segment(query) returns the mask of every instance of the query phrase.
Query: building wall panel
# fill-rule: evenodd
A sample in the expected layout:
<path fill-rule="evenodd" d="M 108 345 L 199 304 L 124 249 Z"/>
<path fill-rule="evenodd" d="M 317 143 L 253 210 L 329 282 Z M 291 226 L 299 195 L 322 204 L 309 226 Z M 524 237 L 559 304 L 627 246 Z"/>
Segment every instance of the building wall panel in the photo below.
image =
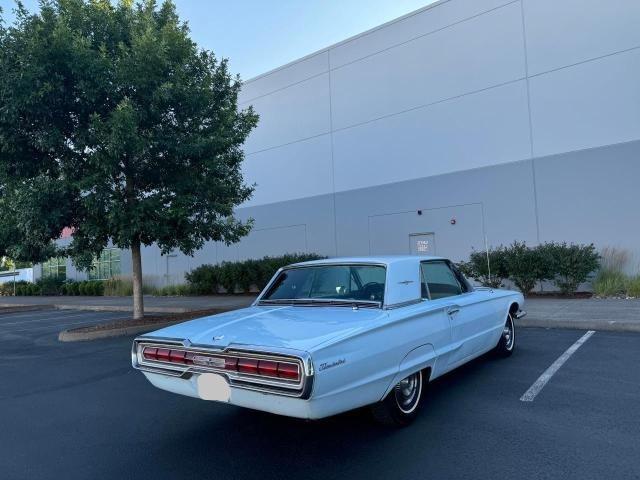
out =
<path fill-rule="evenodd" d="M 538 194 L 541 241 L 558 241 L 594 243 L 600 248 L 607 246 L 626 248 L 637 256 L 630 266 L 635 270 L 640 263 L 640 215 L 637 210 L 640 203 L 640 189 L 638 185 L 640 177 L 640 141 L 548 157 L 536 160 L 536 181 Z"/>
<path fill-rule="evenodd" d="M 533 75 L 624 50 L 640 46 L 640 1 L 633 0 L 523 0 L 528 56 L 529 73 Z"/>
<path fill-rule="evenodd" d="M 303 81 L 328 71 L 328 51 L 323 51 L 312 55 L 259 76 L 244 82 L 239 100 L 241 106 L 244 106 L 257 98 L 274 92 Z"/>
<path fill-rule="evenodd" d="M 640 49 L 607 57 L 531 78 L 530 83 L 534 155 L 542 156 L 640 139 Z"/>
<path fill-rule="evenodd" d="M 339 129 L 424 105 L 494 86 L 506 82 L 524 78 L 525 68 L 521 13 L 518 3 L 507 6 L 421 38 L 384 51 L 331 71 L 331 89 L 333 128 Z"/>
<path fill-rule="evenodd" d="M 435 175 L 529 158 L 530 154 L 529 130 L 525 81 L 521 81 L 383 119 L 334 133 L 335 189 L 341 191 Z"/>
<path fill-rule="evenodd" d="M 323 74 L 287 88 L 256 99 L 251 102 L 256 112 L 260 115 L 259 126 L 252 131 L 244 146 L 245 152 L 252 153 L 330 132 L 330 108 L 328 74 Z"/>
<path fill-rule="evenodd" d="M 431 33 L 512 2 L 514 0 L 459 0 L 453 1 L 445 0 L 375 29 L 371 30 L 339 44 L 331 48 L 331 67 L 333 68 L 353 62 L 391 47 L 411 40 L 423 35 Z"/>
<path fill-rule="evenodd" d="M 406 253 L 409 243 L 396 239 L 407 236 L 420 226 L 428 229 L 431 225 L 436 238 L 438 252 L 456 259 L 465 258 L 472 249 L 484 249 L 484 238 L 477 233 L 478 218 L 482 216 L 484 232 L 490 245 L 510 244 L 515 238 L 533 244 L 537 241 L 535 201 L 533 186 L 533 173 L 530 160 L 470 170 L 337 193 L 336 198 L 336 216 L 338 251 L 340 255 L 365 255 L 369 253 L 369 241 L 373 235 L 386 236 L 391 238 L 372 240 L 373 244 L 386 245 L 385 252 L 389 245 L 398 245 L 398 254 Z M 406 218 L 413 219 L 401 233 L 386 229 L 371 230 L 370 218 L 383 216 L 405 211 Z M 459 216 L 458 211 L 477 211 L 478 205 L 483 214 Z M 417 213 L 419 209 L 423 211 L 424 221 Z M 456 218 L 456 225 L 451 225 L 448 220 Z M 433 212 L 440 211 L 438 218 Z M 468 206 L 474 206 L 469 210 L 464 210 Z"/>
<path fill-rule="evenodd" d="M 279 202 L 293 199 L 330 193 L 333 191 L 331 148 L 331 136 L 327 134 L 321 136 L 252 154 L 247 155 L 243 167 L 245 182 L 250 185 L 255 183 L 256 187 L 253 197 L 243 206 L 251 206 Z"/>

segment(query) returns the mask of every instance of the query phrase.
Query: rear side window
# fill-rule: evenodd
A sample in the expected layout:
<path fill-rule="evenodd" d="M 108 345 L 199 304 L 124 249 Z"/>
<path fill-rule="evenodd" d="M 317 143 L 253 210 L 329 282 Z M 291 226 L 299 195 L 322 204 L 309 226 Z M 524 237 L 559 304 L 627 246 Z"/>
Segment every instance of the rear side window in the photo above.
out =
<path fill-rule="evenodd" d="M 461 294 L 464 290 L 453 271 L 445 261 L 432 261 L 421 263 L 422 280 L 424 284 L 423 289 L 423 298 L 427 289 L 431 299 L 438 299 Z"/>

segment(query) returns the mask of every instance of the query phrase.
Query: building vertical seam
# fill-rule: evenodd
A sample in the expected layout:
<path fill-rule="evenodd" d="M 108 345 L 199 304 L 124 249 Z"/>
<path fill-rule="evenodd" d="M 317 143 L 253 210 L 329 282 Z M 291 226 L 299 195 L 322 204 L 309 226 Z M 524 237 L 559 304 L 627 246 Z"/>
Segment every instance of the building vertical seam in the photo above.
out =
<path fill-rule="evenodd" d="M 520 0 L 524 55 L 525 67 L 525 74 L 527 102 L 529 129 L 530 147 L 532 178 L 534 201 L 534 211 L 536 230 L 536 240 L 539 245 L 540 239 L 539 216 L 536 177 L 533 141 L 532 114 L 531 110 L 530 83 L 528 63 L 528 57 L 526 33 L 524 6 L 524 0 Z"/>
<path fill-rule="evenodd" d="M 336 190 L 335 185 L 335 174 L 334 151 L 333 126 L 332 99 L 331 72 L 331 66 L 330 55 L 331 49 L 327 49 L 327 56 L 328 79 L 329 99 L 329 129 L 330 141 L 331 163 L 332 194 L 333 204 L 334 241 L 335 249 L 335 255 L 338 256 L 337 226 Z"/>

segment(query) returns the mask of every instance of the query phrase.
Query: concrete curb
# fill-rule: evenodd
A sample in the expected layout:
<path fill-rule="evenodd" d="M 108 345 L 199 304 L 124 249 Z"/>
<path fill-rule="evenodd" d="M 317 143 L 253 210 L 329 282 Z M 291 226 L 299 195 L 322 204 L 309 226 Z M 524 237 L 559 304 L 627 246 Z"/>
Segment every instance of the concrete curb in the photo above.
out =
<path fill-rule="evenodd" d="M 40 305 L 18 304 L 0 304 L 0 315 L 4 313 L 9 313 L 24 312 L 45 310 L 54 308 L 54 305 Z"/>
<path fill-rule="evenodd" d="M 178 323 L 189 320 L 180 319 L 182 320 L 172 320 L 165 322 L 161 322 L 153 324 L 141 325 L 116 329 L 99 330 L 88 332 L 74 332 L 73 329 L 61 331 L 58 336 L 58 340 L 62 342 L 90 341 L 92 340 L 124 336 L 137 334 L 159 329 Z"/>
<path fill-rule="evenodd" d="M 74 310 L 85 311 L 108 312 L 132 312 L 134 308 L 127 306 L 118 306 L 114 305 L 112 306 L 104 305 L 79 305 L 57 304 L 52 307 L 61 310 Z M 145 313 L 185 313 L 197 310 L 196 308 L 178 307 L 145 307 Z"/>
<path fill-rule="evenodd" d="M 560 320 L 545 320 L 525 317 L 516 321 L 516 326 L 526 328 L 568 329 L 605 331 L 628 332 L 640 333 L 640 322 L 613 321 L 601 320 L 566 321 Z"/>

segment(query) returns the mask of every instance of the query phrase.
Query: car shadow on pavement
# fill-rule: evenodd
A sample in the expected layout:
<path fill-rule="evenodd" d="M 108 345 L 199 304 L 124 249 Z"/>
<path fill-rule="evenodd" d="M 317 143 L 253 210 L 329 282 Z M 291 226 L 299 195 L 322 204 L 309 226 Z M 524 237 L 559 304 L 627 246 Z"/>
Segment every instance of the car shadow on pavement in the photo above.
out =
<path fill-rule="evenodd" d="M 308 467 L 313 465 L 313 476 L 333 477 L 336 472 L 336 463 L 341 465 L 341 475 L 348 475 L 348 471 L 381 459 L 390 448 L 402 458 L 413 449 L 416 435 L 422 438 L 422 446 L 428 449 L 433 439 L 426 439 L 424 432 L 432 429 L 443 409 L 451 402 L 447 400 L 452 389 L 476 379 L 480 371 L 492 361 L 491 357 L 484 356 L 431 383 L 426 405 L 414 424 L 404 429 L 386 427 L 374 423 L 367 407 L 320 420 L 308 421 L 224 405 L 224 410 L 217 409 L 210 417 L 188 419 L 178 430 L 172 429 L 172 435 L 163 437 L 154 443 L 158 459 L 171 459 L 171 468 L 175 469 L 178 461 L 181 472 L 187 472 L 195 463 L 206 470 L 207 466 L 216 472 L 218 478 L 237 477 L 247 475 L 259 475 L 264 478 L 298 475 L 308 476 Z"/>

